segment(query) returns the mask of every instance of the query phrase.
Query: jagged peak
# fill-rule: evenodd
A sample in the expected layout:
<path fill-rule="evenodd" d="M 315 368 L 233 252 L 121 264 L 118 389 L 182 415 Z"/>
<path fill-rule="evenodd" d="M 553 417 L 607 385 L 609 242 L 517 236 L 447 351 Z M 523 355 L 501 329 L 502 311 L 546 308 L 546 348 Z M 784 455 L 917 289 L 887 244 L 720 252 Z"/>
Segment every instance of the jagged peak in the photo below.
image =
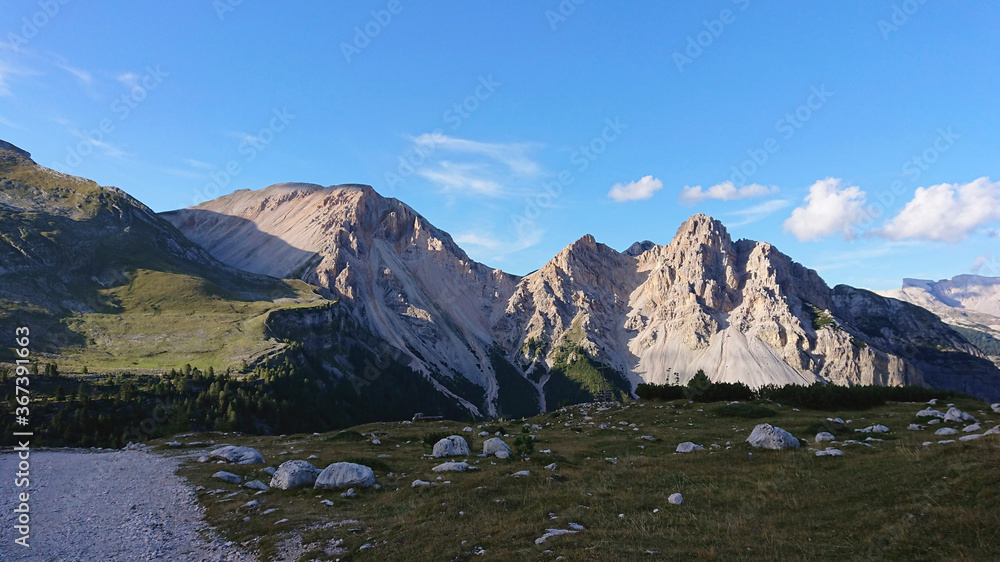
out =
<path fill-rule="evenodd" d="M 716 248 L 732 245 L 732 241 L 726 228 L 721 222 L 705 214 L 697 213 L 688 218 L 679 228 L 671 244 L 688 244 L 692 243 L 703 244 Z"/>

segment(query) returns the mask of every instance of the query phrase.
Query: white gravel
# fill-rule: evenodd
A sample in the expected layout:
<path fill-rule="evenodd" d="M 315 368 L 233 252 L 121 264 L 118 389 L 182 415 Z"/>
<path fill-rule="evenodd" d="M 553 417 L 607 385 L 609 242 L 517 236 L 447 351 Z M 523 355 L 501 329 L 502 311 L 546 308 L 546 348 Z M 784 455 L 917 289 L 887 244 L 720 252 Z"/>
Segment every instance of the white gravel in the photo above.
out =
<path fill-rule="evenodd" d="M 209 529 L 192 488 L 175 474 L 178 464 L 175 459 L 141 451 L 92 452 L 85 450 L 32 450 L 30 457 L 31 546 L 27 549 L 14 543 L 13 521 L 16 493 L 25 489 L 13 487 L 17 458 L 11 454 L 0 454 L 0 506 L 3 523 L 0 527 L 0 560 L 54 560 L 77 561 L 110 560 L 125 561 L 154 560 L 250 562 L 256 560 L 238 547 L 219 538 Z"/>

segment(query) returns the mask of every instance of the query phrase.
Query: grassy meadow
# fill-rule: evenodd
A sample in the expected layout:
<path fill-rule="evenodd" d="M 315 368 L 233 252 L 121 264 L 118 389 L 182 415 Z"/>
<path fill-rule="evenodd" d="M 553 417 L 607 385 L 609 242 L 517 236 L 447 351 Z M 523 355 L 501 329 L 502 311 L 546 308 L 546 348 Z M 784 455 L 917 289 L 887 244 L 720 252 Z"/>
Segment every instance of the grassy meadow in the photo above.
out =
<path fill-rule="evenodd" d="M 977 440 L 940 444 L 933 425 L 919 431 L 907 430 L 924 403 L 892 403 L 862 411 L 798 411 L 769 402 L 755 403 L 774 414 L 754 419 L 720 415 L 716 410 L 726 404 L 652 400 L 600 405 L 579 405 L 526 419 L 472 424 L 474 433 L 462 431 L 469 423 L 456 421 L 373 423 L 338 432 L 270 437 L 212 433 L 186 434 L 179 441 L 255 446 L 264 456 L 267 464 L 239 466 L 195 462 L 206 445 L 173 449 L 156 440 L 157 450 L 184 457 L 183 475 L 195 485 L 210 522 L 229 538 L 268 560 L 633 560 L 666 559 L 731 560 L 783 559 L 906 560 L 1000 560 L 1000 435 L 987 435 Z M 339 490 L 271 490 L 262 494 L 210 478 L 218 469 L 269 482 L 262 468 L 311 456 L 318 469 L 345 459 L 366 464 L 375 471 L 380 489 L 359 489 L 355 498 L 342 498 Z M 536 439 L 528 459 L 479 458 L 483 441 L 480 430 L 503 431 L 510 446 L 526 423 Z M 784 428 L 807 442 L 800 450 L 773 451 L 753 449 L 744 441 L 756 424 L 765 422 Z M 833 416 L 851 421 L 832 444 L 844 455 L 817 457 L 810 448 L 817 427 Z M 472 457 L 433 460 L 430 443 L 445 434 L 462 434 L 470 443 Z M 969 399 L 954 399 L 955 405 L 977 417 L 985 431 L 1000 422 L 985 404 Z M 864 441 L 867 435 L 852 430 L 882 423 L 892 431 L 867 445 L 842 443 L 849 438 Z M 445 460 L 467 460 L 477 471 L 435 473 L 430 469 Z M 535 543 L 549 529 L 569 529 L 571 521 L 584 529 Z M 705 446 L 705 450 L 676 455 L 676 445 L 687 440 Z M 758 409 L 729 408 L 731 413 L 767 414 Z M 668 495 L 682 493 L 682 505 L 669 505 Z M 431 482 L 430 487 L 410 487 L 415 478 Z M 243 507 L 254 498 L 260 506 Z M 525 469 L 529 476 L 510 476 Z"/>

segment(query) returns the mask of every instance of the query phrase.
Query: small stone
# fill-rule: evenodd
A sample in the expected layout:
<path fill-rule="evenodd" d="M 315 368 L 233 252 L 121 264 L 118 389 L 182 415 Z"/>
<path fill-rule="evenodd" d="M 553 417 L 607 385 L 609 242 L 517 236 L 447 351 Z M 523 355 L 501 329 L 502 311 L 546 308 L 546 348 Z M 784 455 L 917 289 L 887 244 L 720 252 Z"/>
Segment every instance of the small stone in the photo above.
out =
<path fill-rule="evenodd" d="M 348 498 L 355 497 L 356 493 L 354 488 L 349 488 L 347 491 L 342 493 L 340 497 Z"/>
<path fill-rule="evenodd" d="M 421 480 L 420 479 L 416 479 L 411 483 L 411 487 L 415 488 L 416 487 L 430 486 L 431 484 L 430 482 Z"/>
<path fill-rule="evenodd" d="M 672 505 L 681 505 L 683 501 L 683 496 L 679 493 L 673 493 L 668 498 L 668 502 Z"/>
<path fill-rule="evenodd" d="M 512 474 L 510 475 L 513 477 L 521 477 L 530 475 L 530 471 L 526 470 L 522 470 L 524 471 L 519 471 Z"/>
<path fill-rule="evenodd" d="M 545 466 L 544 469 L 552 471 L 556 470 L 557 466 L 557 464 L 556 463 L 552 463 L 550 464 Z"/>

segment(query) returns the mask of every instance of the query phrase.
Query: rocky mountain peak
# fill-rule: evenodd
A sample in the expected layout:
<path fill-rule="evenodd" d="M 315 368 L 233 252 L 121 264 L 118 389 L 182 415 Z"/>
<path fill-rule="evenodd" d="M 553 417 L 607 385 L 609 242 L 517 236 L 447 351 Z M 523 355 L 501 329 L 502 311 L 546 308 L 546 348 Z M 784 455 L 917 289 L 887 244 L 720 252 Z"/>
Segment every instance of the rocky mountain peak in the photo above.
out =
<path fill-rule="evenodd" d="M 6 160 L 9 159 L 25 159 L 30 160 L 32 156 L 28 152 L 6 141 L 0 140 L 0 159 Z"/>

